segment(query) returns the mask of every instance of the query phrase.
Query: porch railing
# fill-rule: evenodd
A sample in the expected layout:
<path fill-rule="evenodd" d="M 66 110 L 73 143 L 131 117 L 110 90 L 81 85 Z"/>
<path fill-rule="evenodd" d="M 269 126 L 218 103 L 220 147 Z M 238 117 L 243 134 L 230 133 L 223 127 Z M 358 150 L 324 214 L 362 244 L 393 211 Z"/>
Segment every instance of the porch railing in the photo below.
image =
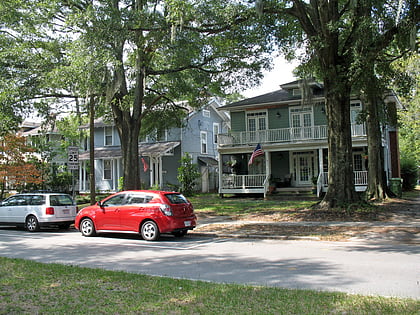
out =
<path fill-rule="evenodd" d="M 245 189 L 262 187 L 266 186 L 265 185 L 266 174 L 248 175 L 224 174 L 223 174 L 222 177 L 222 188 L 227 189 Z"/>
<path fill-rule="evenodd" d="M 296 128 L 289 128 L 271 129 L 255 131 L 231 132 L 227 134 L 218 134 L 218 142 L 220 146 L 254 144 L 259 143 L 282 143 L 302 141 L 310 141 L 327 139 L 327 126 L 325 125 Z M 352 136 L 354 137 L 366 135 L 365 125 L 352 125 Z"/>
<path fill-rule="evenodd" d="M 366 171 L 354 171 L 354 181 L 356 186 L 366 186 L 368 183 L 368 172 Z M 320 178 L 319 180 L 322 184 L 324 186 L 328 186 L 328 173 L 326 172 L 324 172 L 320 174 Z"/>
<path fill-rule="evenodd" d="M 264 191 L 266 191 L 268 187 L 268 178 L 265 174 L 249 175 L 223 174 L 222 177 L 221 189 L 243 189 L 243 190 L 255 188 L 264 188 Z M 355 186 L 367 186 L 368 182 L 368 171 L 355 171 L 354 176 Z M 328 172 L 324 172 L 319 175 L 317 185 L 317 190 L 319 193 L 323 191 L 322 187 L 328 187 Z"/>

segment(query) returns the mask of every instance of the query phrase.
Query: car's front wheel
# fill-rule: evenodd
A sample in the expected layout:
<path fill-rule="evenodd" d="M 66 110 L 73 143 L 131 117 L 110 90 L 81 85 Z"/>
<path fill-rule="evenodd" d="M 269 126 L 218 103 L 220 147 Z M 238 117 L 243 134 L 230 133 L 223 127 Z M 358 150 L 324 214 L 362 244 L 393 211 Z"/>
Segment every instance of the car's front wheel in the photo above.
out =
<path fill-rule="evenodd" d="M 83 218 L 80 224 L 80 230 L 82 235 L 88 237 L 97 235 L 96 234 L 96 232 L 94 224 L 92 220 L 88 218 Z"/>
<path fill-rule="evenodd" d="M 36 217 L 32 215 L 31 215 L 27 217 L 25 224 L 26 229 L 30 232 L 36 232 L 40 230 L 39 222 L 38 221 Z"/>
<path fill-rule="evenodd" d="M 141 235 L 144 240 L 149 241 L 154 241 L 158 239 L 160 235 L 160 233 L 159 229 L 157 225 L 154 221 L 147 221 L 143 223 L 141 227 Z"/>

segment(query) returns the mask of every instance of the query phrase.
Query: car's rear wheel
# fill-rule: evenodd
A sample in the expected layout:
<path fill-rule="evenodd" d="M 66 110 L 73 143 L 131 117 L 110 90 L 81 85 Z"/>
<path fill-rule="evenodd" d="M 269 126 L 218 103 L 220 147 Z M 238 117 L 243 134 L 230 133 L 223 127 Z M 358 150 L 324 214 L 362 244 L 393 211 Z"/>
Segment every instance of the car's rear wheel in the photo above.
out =
<path fill-rule="evenodd" d="M 88 218 L 83 218 L 80 224 L 80 230 L 82 235 L 88 237 L 97 235 L 96 234 L 96 232 L 94 224 L 92 220 Z"/>
<path fill-rule="evenodd" d="M 25 224 L 25 228 L 30 232 L 36 232 L 40 230 L 40 226 L 38 221 L 36 217 L 32 215 L 31 215 L 27 217 Z"/>
<path fill-rule="evenodd" d="M 182 230 L 180 231 L 172 232 L 172 236 L 173 235 L 176 237 L 182 237 L 186 235 L 188 231 L 189 230 Z"/>
<path fill-rule="evenodd" d="M 143 223 L 141 227 L 141 235 L 144 240 L 149 241 L 154 241 L 158 239 L 160 235 L 160 233 L 159 229 L 157 225 L 154 221 L 147 221 Z"/>

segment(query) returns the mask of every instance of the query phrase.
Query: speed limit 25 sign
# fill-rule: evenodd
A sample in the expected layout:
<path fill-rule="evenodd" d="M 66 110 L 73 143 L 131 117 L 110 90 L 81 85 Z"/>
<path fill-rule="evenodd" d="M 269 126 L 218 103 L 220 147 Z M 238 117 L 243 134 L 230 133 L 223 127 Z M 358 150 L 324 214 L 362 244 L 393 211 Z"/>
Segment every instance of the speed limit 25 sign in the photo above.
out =
<path fill-rule="evenodd" d="M 68 147 L 68 169 L 71 170 L 77 170 L 79 167 L 79 148 L 77 147 Z"/>

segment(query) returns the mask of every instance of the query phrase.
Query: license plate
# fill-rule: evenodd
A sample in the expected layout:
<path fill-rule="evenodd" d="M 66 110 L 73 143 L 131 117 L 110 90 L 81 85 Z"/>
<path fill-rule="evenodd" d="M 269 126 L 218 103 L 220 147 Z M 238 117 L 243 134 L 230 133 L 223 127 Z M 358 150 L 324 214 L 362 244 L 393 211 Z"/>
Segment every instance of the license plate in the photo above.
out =
<path fill-rule="evenodd" d="M 63 212 L 63 214 L 69 214 L 70 210 L 68 209 L 64 209 Z"/>
<path fill-rule="evenodd" d="M 184 225 L 187 227 L 191 226 L 191 221 L 184 221 Z"/>

